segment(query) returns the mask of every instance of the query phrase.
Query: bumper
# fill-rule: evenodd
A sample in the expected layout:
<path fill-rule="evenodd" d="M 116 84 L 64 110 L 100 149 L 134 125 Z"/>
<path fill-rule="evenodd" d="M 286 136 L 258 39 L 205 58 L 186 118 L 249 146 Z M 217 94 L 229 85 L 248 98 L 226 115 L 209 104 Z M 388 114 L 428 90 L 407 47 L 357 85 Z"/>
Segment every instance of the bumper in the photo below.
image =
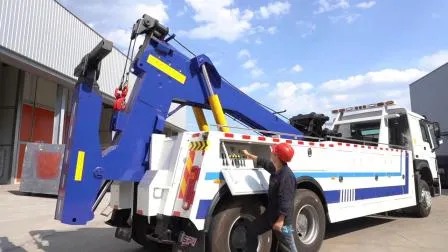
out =
<path fill-rule="evenodd" d="M 206 251 L 205 234 L 203 231 L 197 230 L 194 224 L 188 219 L 172 216 L 160 215 L 149 217 L 149 224 L 146 216 L 135 214 L 133 217 L 132 231 L 134 238 L 139 240 L 139 243 L 151 243 L 164 244 L 172 246 L 174 251 L 188 251 L 201 252 Z M 130 226 L 126 223 L 130 214 L 130 210 L 122 209 L 124 210 L 114 210 L 111 219 L 105 223 L 118 228 L 125 228 Z"/>

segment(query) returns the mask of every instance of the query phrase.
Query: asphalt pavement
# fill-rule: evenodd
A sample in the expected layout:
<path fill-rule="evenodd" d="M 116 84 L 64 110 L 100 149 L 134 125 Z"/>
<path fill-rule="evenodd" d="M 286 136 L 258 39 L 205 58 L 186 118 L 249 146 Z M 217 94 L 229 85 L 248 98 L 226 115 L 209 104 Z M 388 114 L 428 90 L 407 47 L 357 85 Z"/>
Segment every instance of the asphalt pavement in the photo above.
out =
<path fill-rule="evenodd" d="M 64 225 L 53 219 L 56 198 L 39 195 L 25 195 L 18 192 L 19 187 L 15 185 L 0 186 L 0 252 L 46 251 L 51 252 L 83 252 L 98 251 L 143 252 L 144 250 L 137 244 L 133 242 L 128 243 L 114 238 L 114 229 L 103 223 L 108 218 L 100 214 L 107 207 L 103 204 L 98 207 L 95 220 L 83 226 L 76 226 Z M 448 199 L 448 194 L 433 198 L 433 207 L 431 215 L 427 218 L 420 219 L 404 215 L 371 216 L 329 225 L 321 251 L 326 252 L 351 251 L 374 252 L 389 251 L 447 251 L 448 242 Z"/>

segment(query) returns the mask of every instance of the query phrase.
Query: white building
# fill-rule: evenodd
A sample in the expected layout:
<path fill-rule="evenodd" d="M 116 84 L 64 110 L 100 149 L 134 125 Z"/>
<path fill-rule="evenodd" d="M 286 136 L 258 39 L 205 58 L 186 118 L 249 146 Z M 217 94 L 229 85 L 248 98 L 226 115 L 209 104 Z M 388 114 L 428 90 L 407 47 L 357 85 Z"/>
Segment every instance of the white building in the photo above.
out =
<path fill-rule="evenodd" d="M 70 104 L 72 92 L 75 83 L 74 70 L 84 55 L 89 52 L 101 41 L 102 37 L 90 27 L 54 0 L 0 0 L 0 7 L 0 184 L 20 182 L 25 145 L 28 142 L 39 142 L 61 144 L 66 142 L 64 138 L 67 128 L 67 120 L 71 113 Z M 100 133 L 102 144 L 106 147 L 112 138 L 108 130 L 109 120 L 112 114 L 113 92 L 120 82 L 126 56 L 114 47 L 112 52 L 107 56 L 102 65 L 100 78 L 98 82 L 104 98 L 104 105 Z M 186 110 L 180 110 L 168 119 L 166 134 L 173 134 L 186 128 Z"/>

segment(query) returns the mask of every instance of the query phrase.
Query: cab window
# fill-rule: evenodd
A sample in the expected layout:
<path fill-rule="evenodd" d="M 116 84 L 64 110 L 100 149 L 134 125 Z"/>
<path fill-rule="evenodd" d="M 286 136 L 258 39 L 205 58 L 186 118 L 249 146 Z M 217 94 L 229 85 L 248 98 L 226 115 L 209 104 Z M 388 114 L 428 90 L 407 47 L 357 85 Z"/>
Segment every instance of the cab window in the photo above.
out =
<path fill-rule="evenodd" d="M 361 122 L 356 122 L 337 125 L 335 126 L 335 130 L 340 133 L 342 138 L 346 138 L 351 139 L 358 140 L 367 144 L 371 144 L 375 145 L 379 142 L 380 126 L 380 120 L 373 120 L 375 121 Z"/>
<path fill-rule="evenodd" d="M 388 119 L 389 139 L 389 144 L 395 146 L 400 146 L 408 148 L 410 148 L 411 140 L 408 121 L 406 115 L 401 114 L 400 117 L 396 118 L 392 118 Z"/>

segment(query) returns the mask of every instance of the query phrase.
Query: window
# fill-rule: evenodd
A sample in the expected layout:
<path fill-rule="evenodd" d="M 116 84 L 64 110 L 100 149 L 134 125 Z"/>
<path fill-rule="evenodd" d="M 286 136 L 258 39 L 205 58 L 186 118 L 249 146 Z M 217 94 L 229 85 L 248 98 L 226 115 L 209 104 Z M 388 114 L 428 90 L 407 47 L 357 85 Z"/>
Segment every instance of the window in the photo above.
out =
<path fill-rule="evenodd" d="M 410 134 L 408 121 L 406 115 L 400 115 L 400 117 L 396 118 L 392 118 L 388 119 L 389 137 L 389 144 L 397 146 L 401 146 L 403 147 L 410 148 L 411 139 Z"/>
<path fill-rule="evenodd" d="M 423 141 L 429 143 L 431 147 L 431 143 L 429 135 L 427 128 L 426 123 L 422 121 L 420 121 L 420 125 L 422 137 Z"/>
<path fill-rule="evenodd" d="M 380 120 L 374 120 L 376 121 L 360 122 L 349 123 L 337 125 L 336 124 L 335 129 L 337 132 L 342 134 L 342 138 L 354 139 L 355 140 L 378 143 L 379 139 L 380 129 Z"/>

